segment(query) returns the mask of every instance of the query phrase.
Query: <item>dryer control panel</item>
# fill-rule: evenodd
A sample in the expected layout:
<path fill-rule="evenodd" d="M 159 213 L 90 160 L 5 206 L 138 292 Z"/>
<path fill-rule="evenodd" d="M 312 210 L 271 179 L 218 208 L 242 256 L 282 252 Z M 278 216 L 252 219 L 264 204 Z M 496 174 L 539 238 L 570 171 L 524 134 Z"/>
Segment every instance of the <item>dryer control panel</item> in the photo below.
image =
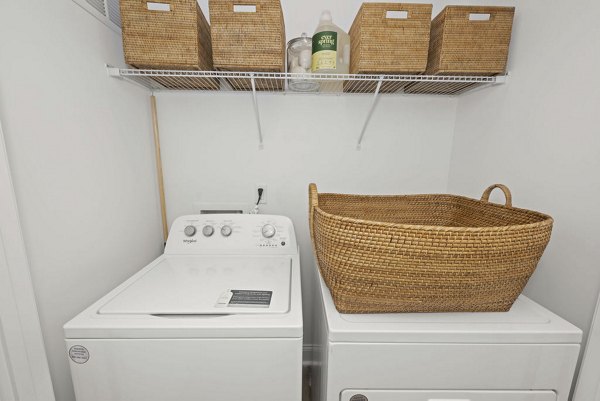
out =
<path fill-rule="evenodd" d="M 285 216 L 253 214 L 208 214 L 206 215 L 188 215 L 177 218 L 172 224 L 166 246 L 165 254 L 238 254 L 289 255 L 298 253 L 296 238 L 292 221 Z"/>

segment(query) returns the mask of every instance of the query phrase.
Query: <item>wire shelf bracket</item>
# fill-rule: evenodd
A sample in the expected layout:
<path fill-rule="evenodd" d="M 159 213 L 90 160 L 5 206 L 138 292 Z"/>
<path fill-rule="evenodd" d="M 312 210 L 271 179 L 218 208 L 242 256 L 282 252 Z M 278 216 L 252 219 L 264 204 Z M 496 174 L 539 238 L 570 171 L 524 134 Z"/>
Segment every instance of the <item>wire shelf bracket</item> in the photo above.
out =
<path fill-rule="evenodd" d="M 376 87 L 372 101 L 362 129 L 358 139 L 357 146 L 357 150 L 361 150 L 362 143 L 366 130 L 371 118 L 379 98 L 379 94 L 383 80 L 383 77 L 381 77 L 378 82 Z"/>
<path fill-rule="evenodd" d="M 257 128 L 259 143 L 259 149 L 264 149 L 263 138 L 262 129 L 261 125 L 259 109 L 258 104 L 256 90 L 256 84 L 254 75 L 252 75 L 251 78 L 253 104 Z"/>

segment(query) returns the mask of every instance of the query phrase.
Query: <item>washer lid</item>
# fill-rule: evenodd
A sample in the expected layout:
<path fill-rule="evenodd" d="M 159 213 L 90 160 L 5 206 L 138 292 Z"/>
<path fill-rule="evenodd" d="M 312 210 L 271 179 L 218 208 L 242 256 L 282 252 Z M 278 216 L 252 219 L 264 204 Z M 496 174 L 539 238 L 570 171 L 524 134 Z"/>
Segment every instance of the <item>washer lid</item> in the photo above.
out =
<path fill-rule="evenodd" d="M 253 257 L 185 256 L 170 256 L 164 258 L 98 309 L 98 314 L 193 315 L 270 314 L 289 312 L 290 306 L 291 262 L 289 257 Z"/>

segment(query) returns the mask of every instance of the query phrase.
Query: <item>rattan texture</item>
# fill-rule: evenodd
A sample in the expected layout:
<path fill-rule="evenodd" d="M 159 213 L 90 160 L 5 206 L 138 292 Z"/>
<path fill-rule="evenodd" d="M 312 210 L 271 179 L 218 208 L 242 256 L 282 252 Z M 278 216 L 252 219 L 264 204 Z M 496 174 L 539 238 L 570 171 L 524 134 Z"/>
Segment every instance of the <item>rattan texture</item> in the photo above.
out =
<path fill-rule="evenodd" d="M 533 273 L 550 238 L 553 222 L 550 216 L 533 211 L 512 207 L 510 192 L 507 187 L 496 183 L 485 191 L 481 201 L 454 195 L 373 196 L 318 193 L 315 183 L 309 185 L 309 219 L 311 236 L 319 268 L 333 298 L 336 308 L 343 313 L 442 312 L 508 311 Z M 500 205 L 488 202 L 489 195 L 494 188 L 500 188 L 506 193 L 507 205 Z"/>
<path fill-rule="evenodd" d="M 170 11 L 158 11 L 148 10 L 146 2 L 138 0 L 120 0 L 120 7 L 122 22 L 123 44 L 126 62 L 136 68 L 149 69 L 153 68 L 183 70 L 213 70 L 210 26 L 195 0 L 159 0 L 155 2 L 169 4 Z"/>
<path fill-rule="evenodd" d="M 227 71 L 284 72 L 285 68 L 285 30 L 282 9 L 279 0 L 209 0 L 210 17 L 212 26 L 211 30 L 213 49 L 213 57 L 215 68 Z M 256 6 L 255 12 L 235 12 L 233 7 L 240 5 Z"/>
<path fill-rule="evenodd" d="M 479 75 L 490 76 L 504 73 L 507 65 L 515 7 L 470 6 L 448 6 L 432 21 L 427 68 L 425 73 L 431 75 Z M 419 83 L 410 85 L 405 91 L 411 93 L 427 93 L 426 87 Z M 489 20 L 470 20 L 471 14 L 489 14 Z M 456 90 L 455 86 L 448 90 Z"/>
<path fill-rule="evenodd" d="M 427 64 L 432 8 L 431 4 L 383 3 L 362 3 L 349 32 L 351 39 L 351 47 L 350 74 L 413 74 L 425 72 Z M 407 19 L 387 18 L 387 11 L 407 11 Z"/>
<path fill-rule="evenodd" d="M 351 74 L 419 74 L 426 70 L 427 63 L 432 7 L 428 4 L 386 3 L 362 3 L 349 32 L 351 38 L 350 69 Z M 380 93 L 392 93 L 409 84 L 403 82 L 401 86 L 396 83 L 383 82 L 380 88 Z M 407 19 L 387 18 L 387 11 L 402 11 L 407 12 Z M 344 86 L 344 92 L 356 92 L 365 88 L 357 88 L 356 82 L 345 81 Z M 376 84 L 369 83 L 368 91 L 374 92 Z"/>

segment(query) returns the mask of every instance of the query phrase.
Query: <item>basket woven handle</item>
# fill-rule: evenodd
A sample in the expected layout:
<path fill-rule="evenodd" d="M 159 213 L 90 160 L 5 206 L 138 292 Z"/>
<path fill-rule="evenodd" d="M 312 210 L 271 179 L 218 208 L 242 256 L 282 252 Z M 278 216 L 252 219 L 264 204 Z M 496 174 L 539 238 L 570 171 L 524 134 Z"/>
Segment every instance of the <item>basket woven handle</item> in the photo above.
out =
<path fill-rule="evenodd" d="M 481 200 L 482 201 L 489 202 L 489 198 L 492 191 L 497 188 L 501 189 L 505 196 L 506 202 L 505 201 L 505 206 L 510 207 L 512 207 L 512 196 L 510 191 L 508 187 L 502 184 L 493 184 L 486 189 L 482 195 Z"/>
<path fill-rule="evenodd" d="M 313 227 L 314 223 L 313 221 L 314 217 L 314 210 L 318 205 L 318 193 L 316 184 L 310 183 L 308 188 L 309 204 L 309 221 L 310 235 L 312 240 L 314 241 Z"/>

